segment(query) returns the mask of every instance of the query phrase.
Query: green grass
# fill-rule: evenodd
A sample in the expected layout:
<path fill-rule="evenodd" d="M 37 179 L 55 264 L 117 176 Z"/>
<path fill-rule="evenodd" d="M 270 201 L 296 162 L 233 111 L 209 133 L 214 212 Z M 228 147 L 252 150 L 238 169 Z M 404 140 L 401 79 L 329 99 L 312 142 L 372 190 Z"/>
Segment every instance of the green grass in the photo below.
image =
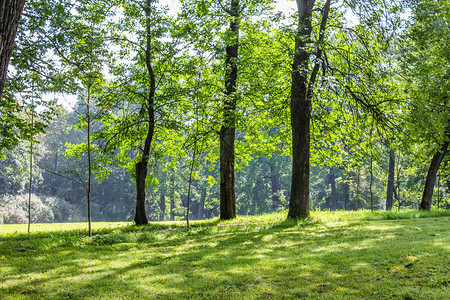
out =
<path fill-rule="evenodd" d="M 250 217 L 240 217 L 235 220 L 224 222 L 213 220 L 194 222 L 191 232 L 186 232 L 183 222 L 154 223 L 145 227 L 138 227 L 123 223 L 96 223 L 93 241 L 86 237 L 85 224 L 59 224 L 33 225 L 34 233 L 25 235 L 19 225 L 0 225 L 0 299 L 303 299 L 450 299 L 450 213 L 445 211 L 420 212 L 416 211 L 378 212 L 359 211 L 355 212 L 313 212 L 312 217 L 304 220 L 286 220 L 286 213 L 281 213 Z M 59 231 L 70 228 L 68 232 Z"/>

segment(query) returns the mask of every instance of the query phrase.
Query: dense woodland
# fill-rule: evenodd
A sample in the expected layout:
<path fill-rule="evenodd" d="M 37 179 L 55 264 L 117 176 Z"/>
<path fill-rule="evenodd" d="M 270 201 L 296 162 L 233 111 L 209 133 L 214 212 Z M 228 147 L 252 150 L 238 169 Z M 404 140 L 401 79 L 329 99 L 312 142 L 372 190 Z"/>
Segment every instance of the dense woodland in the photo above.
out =
<path fill-rule="evenodd" d="M 446 0 L 299 0 L 295 2 L 264 0 L 188 0 L 174 1 L 128 0 L 113 1 L 34 0 L 14 9 L 21 15 L 9 64 L 3 43 L 14 29 L 2 25 L 0 90 L 4 86 L 0 102 L 0 223 L 92 221 L 133 221 L 137 224 L 160 220 L 204 219 L 219 216 L 223 219 L 283 210 L 292 218 L 307 217 L 310 210 L 398 209 L 405 207 L 428 209 L 432 206 L 448 209 L 450 202 L 450 159 L 448 153 L 450 134 L 450 25 L 450 2 Z M 13 4 L 22 1 L 0 1 L 2 24 Z"/>

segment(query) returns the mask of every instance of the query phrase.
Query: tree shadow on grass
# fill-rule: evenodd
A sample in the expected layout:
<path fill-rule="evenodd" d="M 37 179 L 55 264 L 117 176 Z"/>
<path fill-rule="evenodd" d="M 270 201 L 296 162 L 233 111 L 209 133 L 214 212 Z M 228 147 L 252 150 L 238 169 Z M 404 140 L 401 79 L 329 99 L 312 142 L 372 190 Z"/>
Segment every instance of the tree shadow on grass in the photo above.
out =
<path fill-rule="evenodd" d="M 343 299 L 359 297 L 384 298 L 439 299 L 445 284 L 443 277 L 448 268 L 447 227 L 430 225 L 427 221 L 416 222 L 396 221 L 353 223 L 331 228 L 321 224 L 300 226 L 288 221 L 261 228 L 242 226 L 221 228 L 214 232 L 203 231 L 186 235 L 168 235 L 167 239 L 97 246 L 58 247 L 31 252 L 17 253 L 13 264 L 8 265 L 7 275 L 2 275 L 8 288 L 0 290 L 0 296 L 22 295 L 26 298 L 78 298 L 181 299 L 215 299 L 219 298 L 250 299 L 286 298 L 290 299 L 305 298 Z M 429 269 L 430 263 L 437 266 L 433 274 Z M 424 285 L 433 276 L 433 285 Z M 412 263 L 412 267 L 405 266 Z"/>

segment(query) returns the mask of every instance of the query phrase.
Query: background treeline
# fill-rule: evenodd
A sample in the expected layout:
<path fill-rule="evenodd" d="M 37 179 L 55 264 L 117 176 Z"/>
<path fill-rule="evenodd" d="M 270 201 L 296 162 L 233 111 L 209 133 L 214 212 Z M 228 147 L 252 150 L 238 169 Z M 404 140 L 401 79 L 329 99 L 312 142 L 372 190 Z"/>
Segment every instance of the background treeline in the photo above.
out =
<path fill-rule="evenodd" d="M 188 207 L 190 219 L 217 217 L 221 210 L 221 177 L 235 172 L 236 214 L 249 215 L 287 209 L 291 200 L 292 156 L 299 142 L 292 135 L 292 124 L 302 113 L 292 115 L 293 74 L 311 73 L 306 95 L 311 107 L 307 108 L 308 140 L 301 146 L 309 149 L 309 209 L 389 209 L 408 206 L 416 208 L 426 192 L 433 197 L 432 205 L 446 208 L 450 200 L 450 168 L 448 150 L 450 131 L 450 105 L 448 101 L 450 67 L 448 18 L 450 5 L 446 0 L 370 1 L 299 1 L 298 11 L 279 11 L 271 0 L 224 1 L 190 0 L 181 1 L 177 11 L 170 11 L 163 1 L 103 1 L 35 0 L 25 4 L 1 103 L 0 223 L 24 223 L 30 215 L 33 222 L 60 222 L 90 219 L 97 221 L 136 221 L 185 219 Z M 299 38 L 302 19 L 310 27 L 306 39 Z M 308 54 L 294 71 L 291 66 L 300 53 Z M 58 104 L 66 98 L 73 99 L 67 109 Z M 222 161 L 228 162 L 231 173 L 221 170 Z M 302 8 L 312 15 L 305 19 Z"/>
<path fill-rule="evenodd" d="M 87 204 L 85 190 L 79 179 L 85 175 L 86 163 L 75 158 L 65 156 L 68 144 L 78 144 L 83 138 L 83 131 L 72 126 L 79 116 L 60 107 L 57 119 L 49 124 L 45 134 L 37 138 L 39 143 L 35 152 L 35 167 L 33 171 L 32 198 L 33 222 L 67 222 L 84 221 L 87 216 Z M 287 209 L 289 203 L 290 171 L 290 157 L 278 153 L 271 156 L 254 155 L 251 160 L 236 173 L 237 209 L 239 215 L 248 215 L 259 214 Z M 316 165 L 311 168 L 311 209 L 347 210 L 370 209 L 370 158 L 365 158 L 358 167 Z M 173 159 L 166 156 L 160 158 L 150 172 L 154 173 L 156 181 L 148 187 L 148 196 L 146 206 L 149 220 L 185 220 L 189 170 L 186 158 Z M 1 223 L 27 223 L 28 179 L 28 169 L 29 157 L 26 144 L 22 144 L 11 151 L 5 151 L 6 158 L 0 161 L 0 166 L 3 171 L 0 175 Z M 92 202 L 92 219 L 96 221 L 132 221 L 134 217 L 135 201 L 135 187 L 131 173 L 123 169 L 111 167 L 109 177 L 93 185 Z M 218 164 L 213 164 L 202 158 L 197 169 L 197 174 L 192 184 L 191 219 L 215 218 L 219 213 Z M 428 166 L 398 154 L 395 161 L 394 208 L 403 207 L 417 208 L 422 192 Z M 383 144 L 377 143 L 380 152 L 373 166 L 373 183 L 372 192 L 376 209 L 386 209 L 386 199 L 390 152 Z M 449 178 L 443 174 L 438 177 L 433 204 L 447 209 L 450 201 Z"/>

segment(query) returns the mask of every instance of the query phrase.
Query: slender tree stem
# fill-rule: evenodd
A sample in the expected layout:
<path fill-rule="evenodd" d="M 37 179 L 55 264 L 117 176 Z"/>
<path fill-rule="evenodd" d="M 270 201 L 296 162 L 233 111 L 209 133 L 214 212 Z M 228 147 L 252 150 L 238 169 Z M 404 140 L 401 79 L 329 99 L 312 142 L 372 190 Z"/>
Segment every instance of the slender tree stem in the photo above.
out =
<path fill-rule="evenodd" d="M 32 176 L 33 166 L 33 139 L 31 139 L 30 146 L 30 151 L 29 172 L 29 179 L 28 200 L 28 233 L 30 233 L 31 223 L 31 198 L 32 186 L 32 182 L 33 174 Z M 33 128 L 34 124 L 34 100 L 31 105 L 31 125 Z"/>
<path fill-rule="evenodd" d="M 90 104 L 90 84 L 88 85 L 87 94 L 87 102 L 86 106 L 87 116 L 86 115 L 87 123 L 87 142 L 88 164 L 88 182 L 87 186 L 88 214 L 88 223 L 89 237 L 92 237 L 91 215 L 91 182 L 92 172 L 91 151 L 91 144 L 90 129 L 91 125 Z"/>

